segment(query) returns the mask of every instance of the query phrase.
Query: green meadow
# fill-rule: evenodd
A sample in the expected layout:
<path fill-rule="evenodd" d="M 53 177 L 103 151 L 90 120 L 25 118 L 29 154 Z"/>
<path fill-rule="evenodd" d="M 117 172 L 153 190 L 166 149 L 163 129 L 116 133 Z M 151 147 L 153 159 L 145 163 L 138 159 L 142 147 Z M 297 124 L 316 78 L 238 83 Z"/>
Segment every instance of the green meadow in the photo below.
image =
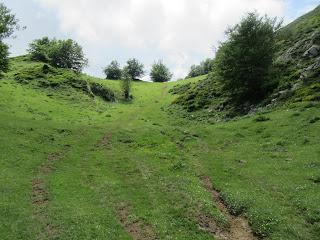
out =
<path fill-rule="evenodd" d="M 43 65 L 18 58 L 12 60 L 11 69 L 0 81 L 0 142 L 1 150 L 0 165 L 0 239 L 6 240 L 21 239 L 181 239 L 217 239 L 210 223 L 214 222 L 216 228 L 226 232 L 231 225 L 202 180 L 207 177 L 231 214 L 244 217 L 248 222 L 256 238 L 274 239 L 318 239 L 320 232 L 320 147 L 320 117 L 319 102 L 306 101 L 284 104 L 278 107 L 226 121 L 214 122 L 198 121 L 176 114 L 171 105 L 176 96 L 168 92 L 176 85 L 200 81 L 203 77 L 168 83 L 133 82 L 132 91 L 134 98 L 129 102 L 107 102 L 98 96 L 92 96 L 71 84 L 58 80 L 69 78 L 69 70 L 52 73 L 55 80 L 39 75 L 36 68 Z M 99 83 L 119 95 L 120 85 L 119 81 L 104 80 L 81 75 L 88 83 Z M 23 82 L 19 81 L 19 74 L 25 74 Z M 52 86 L 43 83 L 55 82 Z"/>

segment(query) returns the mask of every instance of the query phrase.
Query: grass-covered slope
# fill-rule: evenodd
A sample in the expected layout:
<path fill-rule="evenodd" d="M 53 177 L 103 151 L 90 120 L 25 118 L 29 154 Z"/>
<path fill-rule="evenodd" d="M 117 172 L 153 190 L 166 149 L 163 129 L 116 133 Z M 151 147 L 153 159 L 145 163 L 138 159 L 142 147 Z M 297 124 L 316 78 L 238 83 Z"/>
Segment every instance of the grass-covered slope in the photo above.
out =
<path fill-rule="evenodd" d="M 201 80 L 193 85 L 189 84 L 174 93 L 178 95 L 173 104 L 176 108 L 181 108 L 189 112 L 193 112 L 192 115 L 199 119 L 213 120 L 229 118 L 252 111 L 256 111 L 261 107 L 267 106 L 272 107 L 278 104 L 306 101 L 320 101 L 320 5 L 317 8 L 279 30 L 277 34 L 276 45 L 277 50 L 273 69 L 270 75 L 270 80 L 273 85 L 278 85 L 270 95 L 262 102 L 257 106 L 235 106 L 230 104 L 230 100 L 227 92 L 222 89 L 221 84 L 217 79 L 214 72 L 207 76 L 203 76 L 204 80 Z M 185 116 L 190 118 L 190 114 L 183 113 Z"/>
<path fill-rule="evenodd" d="M 117 94 L 120 82 L 99 79 L 83 76 L 74 79 L 73 84 L 68 84 L 68 71 L 54 69 L 46 76 L 41 75 L 42 65 L 16 58 L 11 65 L 11 70 L 0 82 L 0 154 L 0 239 L 184 239 L 219 239 L 215 237 L 233 225 L 221 210 L 221 204 L 212 197 L 212 190 L 205 180 L 210 182 L 220 194 L 231 213 L 243 215 L 247 218 L 254 233 L 266 239 L 318 239 L 320 231 L 319 191 L 320 167 L 320 115 L 319 104 L 299 102 L 280 109 L 227 122 L 211 124 L 188 120 L 169 113 L 167 108 L 176 97 L 168 91 L 179 91 L 175 83 L 155 83 L 133 82 L 133 101 L 127 103 L 106 101 L 99 97 L 94 97 L 83 88 L 76 88 L 84 80 L 88 83 L 98 83 Z M 202 79 L 188 79 L 177 84 L 193 83 Z M 18 77 L 31 82 L 22 83 Z M 57 81 L 60 86 L 52 86 Z"/>
<path fill-rule="evenodd" d="M 71 70 L 65 69 L 58 69 L 44 63 L 31 61 L 29 56 L 20 56 L 22 57 L 11 58 L 10 65 L 11 71 L 6 76 L 6 78 L 14 80 L 23 85 L 27 85 L 32 87 L 41 89 L 51 94 L 53 92 L 62 93 L 63 96 L 67 97 L 72 95 L 72 93 L 78 95 L 86 95 L 92 98 L 99 97 L 106 101 L 116 101 L 120 96 L 118 91 L 105 86 L 99 83 L 99 80 L 84 74 L 78 74 Z"/>

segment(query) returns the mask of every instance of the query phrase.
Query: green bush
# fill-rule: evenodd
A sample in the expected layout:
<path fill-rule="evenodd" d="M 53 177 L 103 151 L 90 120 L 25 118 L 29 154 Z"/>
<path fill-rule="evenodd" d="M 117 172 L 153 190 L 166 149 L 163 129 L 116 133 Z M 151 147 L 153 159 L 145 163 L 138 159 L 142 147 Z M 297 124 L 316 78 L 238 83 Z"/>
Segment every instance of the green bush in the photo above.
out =
<path fill-rule="evenodd" d="M 107 88 L 100 84 L 96 83 L 91 83 L 90 86 L 90 88 L 92 92 L 95 96 L 98 96 L 102 98 L 103 100 L 108 101 L 115 101 L 115 95 L 113 91 L 111 89 Z"/>
<path fill-rule="evenodd" d="M 256 122 L 263 122 L 271 120 L 269 119 L 271 118 L 261 115 L 257 117 L 253 120 Z"/>
<path fill-rule="evenodd" d="M 81 46 L 77 43 L 71 39 L 65 40 L 61 40 L 53 39 L 51 40 L 47 37 L 43 37 L 42 39 L 38 39 L 33 41 L 29 46 L 28 51 L 30 55 L 32 60 L 48 63 L 55 67 L 71 69 L 78 73 L 82 71 L 84 67 L 88 65 L 88 61 L 85 57 Z"/>
<path fill-rule="evenodd" d="M 214 59 L 207 58 L 207 59 L 203 61 L 198 65 L 192 65 L 188 74 L 186 78 L 191 78 L 207 74 L 213 70 L 214 60 Z"/>
<path fill-rule="evenodd" d="M 158 62 L 153 64 L 152 67 L 150 75 L 152 81 L 155 82 L 165 82 L 169 81 L 172 77 L 172 75 L 169 70 L 162 62 L 163 61 L 158 61 Z"/>
<path fill-rule="evenodd" d="M 120 64 L 115 60 L 111 62 L 104 70 L 105 76 L 106 74 L 106 79 L 116 80 L 121 79 L 122 71 L 120 68 Z"/>
<path fill-rule="evenodd" d="M 221 82 L 224 86 L 224 89 L 230 92 L 234 102 L 239 103 L 247 103 L 245 102 L 255 103 L 261 100 L 267 94 L 269 75 L 275 51 L 275 41 L 276 31 L 280 25 L 276 23 L 276 19 L 271 19 L 267 17 L 261 17 L 256 13 L 249 13 L 241 22 L 234 27 L 227 30 L 228 41 L 222 43 L 218 50 L 215 61 L 215 69 Z"/>

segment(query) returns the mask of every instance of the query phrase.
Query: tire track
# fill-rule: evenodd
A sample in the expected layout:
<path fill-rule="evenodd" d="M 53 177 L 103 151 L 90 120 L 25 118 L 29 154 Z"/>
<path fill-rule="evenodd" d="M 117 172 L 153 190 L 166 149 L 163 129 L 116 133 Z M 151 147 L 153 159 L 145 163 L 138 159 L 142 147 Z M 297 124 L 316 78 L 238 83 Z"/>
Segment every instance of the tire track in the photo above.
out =
<path fill-rule="evenodd" d="M 200 217 L 199 222 L 200 228 L 213 234 L 219 239 L 224 240 L 255 240 L 257 239 L 253 234 L 249 225 L 247 221 L 244 217 L 240 216 L 235 216 L 231 214 L 221 198 L 219 192 L 215 190 L 209 177 L 205 176 L 201 178 L 203 185 L 206 189 L 211 195 L 213 200 L 216 204 L 219 210 L 224 214 L 228 221 L 230 226 L 228 231 L 220 228 L 218 226 L 212 218 L 205 216 Z"/>

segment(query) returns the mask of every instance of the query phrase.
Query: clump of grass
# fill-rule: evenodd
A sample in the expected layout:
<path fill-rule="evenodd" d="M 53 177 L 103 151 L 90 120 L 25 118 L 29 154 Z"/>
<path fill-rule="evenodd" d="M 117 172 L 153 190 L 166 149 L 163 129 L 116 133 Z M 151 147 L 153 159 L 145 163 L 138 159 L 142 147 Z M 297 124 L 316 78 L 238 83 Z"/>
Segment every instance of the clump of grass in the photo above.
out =
<path fill-rule="evenodd" d="M 271 118 L 261 115 L 257 117 L 253 120 L 256 122 L 263 122 L 271 120 L 269 119 Z"/>
<path fill-rule="evenodd" d="M 170 167 L 170 170 L 173 171 L 178 171 L 183 169 L 187 166 L 186 165 L 184 162 L 180 161 L 176 163 Z"/>
<path fill-rule="evenodd" d="M 320 119 L 320 117 L 316 116 L 317 117 L 312 117 L 314 118 L 310 119 L 309 123 L 313 124 L 314 123 L 318 122 Z"/>
<path fill-rule="evenodd" d="M 267 207 L 262 210 L 258 211 L 250 211 L 248 214 L 249 219 L 249 223 L 253 232 L 258 236 L 263 238 L 269 236 L 273 233 L 280 222 L 274 209 L 269 207 Z"/>

